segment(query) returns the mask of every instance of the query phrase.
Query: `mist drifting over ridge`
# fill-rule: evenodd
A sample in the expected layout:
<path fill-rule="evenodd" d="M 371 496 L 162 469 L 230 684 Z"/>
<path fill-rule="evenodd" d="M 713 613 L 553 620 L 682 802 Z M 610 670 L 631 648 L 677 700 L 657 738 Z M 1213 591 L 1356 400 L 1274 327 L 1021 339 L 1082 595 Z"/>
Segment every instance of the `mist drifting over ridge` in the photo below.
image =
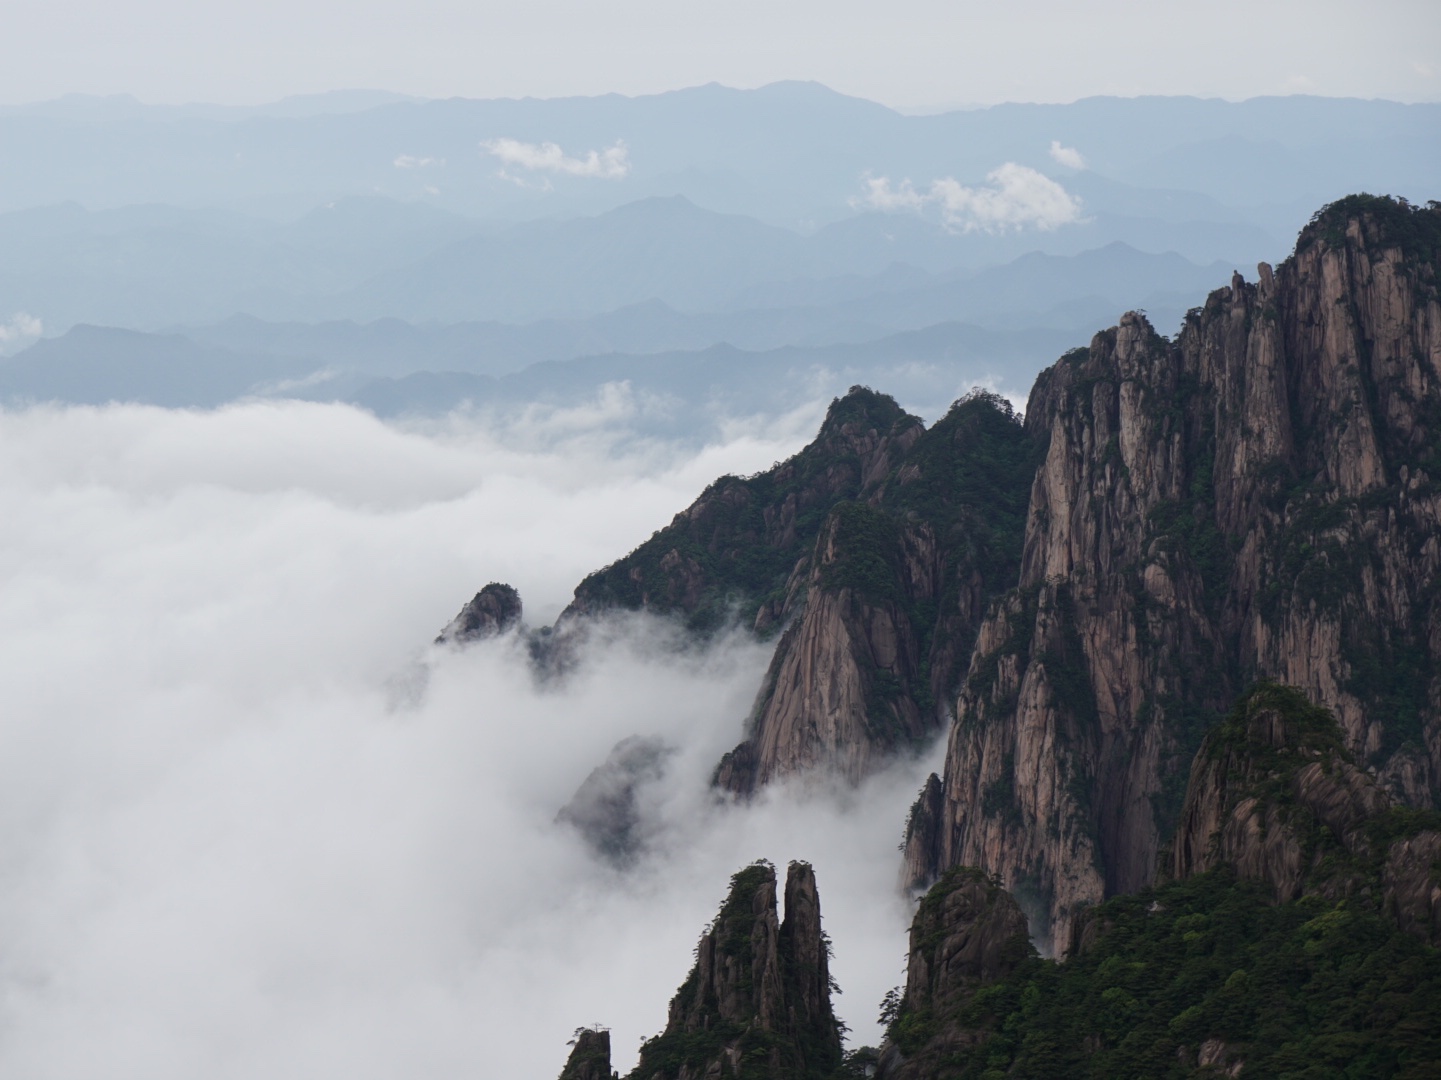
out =
<path fill-rule="evenodd" d="M 657 621 L 628 617 L 606 624 L 570 680 L 538 687 L 512 636 L 461 651 L 424 646 L 463 595 L 456 586 L 510 572 L 542 609 L 557 606 L 579 575 L 643 536 L 719 472 L 759 469 L 797 447 L 795 430 L 752 431 L 699 451 L 617 447 L 591 417 L 537 415 L 508 429 L 397 430 L 346 406 L 252 404 L 204 413 L 123 407 L 7 412 L 0 417 L 5 568 L 0 591 L 0 689 L 9 705 L 0 724 L 0 855 L 7 870 L 0 888 L 0 1072 L 31 1076 L 445 1076 L 482 1067 L 493 1076 L 546 1076 L 557 1071 L 576 1016 L 613 1026 L 620 1065 L 663 1021 L 665 1004 L 730 872 L 757 857 L 811 859 L 824 885 L 844 1018 L 865 1039 L 880 995 L 899 979 L 907 907 L 894 891 L 897 830 L 924 769 L 911 762 L 848 794 L 778 790 L 748 809 L 718 806 L 706 786 L 718 753 L 735 741 L 770 651 L 742 635 L 700 650 Z M 641 864 L 624 876 L 594 858 L 553 815 L 618 739 L 657 734 L 678 749 L 665 780 L 644 795 L 658 829 Z M 397 705 L 396 678 L 425 689 Z"/>

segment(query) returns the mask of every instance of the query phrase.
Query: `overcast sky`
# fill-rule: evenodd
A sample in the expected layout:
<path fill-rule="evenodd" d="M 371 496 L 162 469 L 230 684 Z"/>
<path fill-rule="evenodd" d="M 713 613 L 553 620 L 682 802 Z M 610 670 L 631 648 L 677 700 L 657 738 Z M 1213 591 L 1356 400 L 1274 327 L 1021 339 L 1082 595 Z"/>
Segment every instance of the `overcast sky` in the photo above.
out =
<path fill-rule="evenodd" d="M 911 109 L 1013 100 L 1068 101 L 1089 95 L 1192 94 L 1233 98 L 1292 92 L 1441 101 L 1441 5 L 1434 0 L 1116 0 L 1025 0 L 1010 3 L 942 0 L 611 0 L 606 4 L 558 0 L 208 0 L 7 0 L 0 56 L 0 103 L 35 101 L 70 93 L 129 93 L 151 102 L 261 103 L 291 94 L 367 86 L 429 96 L 474 97 L 654 92 L 713 81 L 748 88 L 781 79 L 812 79 L 848 93 Z"/>

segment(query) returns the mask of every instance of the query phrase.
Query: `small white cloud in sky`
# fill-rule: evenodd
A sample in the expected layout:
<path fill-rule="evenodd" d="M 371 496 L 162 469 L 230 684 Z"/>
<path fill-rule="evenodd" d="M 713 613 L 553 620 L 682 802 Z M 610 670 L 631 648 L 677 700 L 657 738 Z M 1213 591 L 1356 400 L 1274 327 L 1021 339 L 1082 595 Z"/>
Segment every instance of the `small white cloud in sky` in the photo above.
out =
<path fill-rule="evenodd" d="M 559 145 L 551 142 L 529 143 L 510 138 L 498 138 L 483 141 L 480 147 L 503 163 L 502 175 L 512 179 L 505 171 L 511 167 L 531 172 L 613 180 L 625 178 L 632 171 L 625 142 L 619 140 L 610 147 L 600 151 L 591 150 L 581 157 L 568 156 Z"/>
<path fill-rule="evenodd" d="M 444 166 L 445 158 L 426 157 L 401 154 L 394 159 L 393 163 L 394 167 L 404 169 L 412 169 Z"/>
<path fill-rule="evenodd" d="M 925 189 L 917 189 L 908 178 L 895 185 L 886 177 L 865 177 L 865 194 L 851 202 L 853 206 L 885 211 L 910 211 L 919 213 L 934 206 L 946 227 L 954 231 L 1001 233 L 1031 228 L 1047 231 L 1081 220 L 1081 202 L 1057 182 L 1029 167 L 1009 162 L 987 174 L 985 185 L 968 187 L 949 177 L 935 180 Z"/>
<path fill-rule="evenodd" d="M 1436 70 L 1432 65 L 1419 61 L 1412 60 L 1411 65 L 1412 69 L 1420 76 L 1427 79 L 1433 79 L 1436 75 Z"/>
<path fill-rule="evenodd" d="M 1051 140 L 1049 152 L 1051 158 L 1059 164 L 1068 168 L 1079 170 L 1086 169 L 1085 159 L 1078 149 L 1064 146 L 1057 140 Z"/>
<path fill-rule="evenodd" d="M 16 312 L 8 322 L 0 323 L 0 354 L 15 350 L 28 344 L 43 335 L 43 325 L 40 319 L 25 312 Z"/>

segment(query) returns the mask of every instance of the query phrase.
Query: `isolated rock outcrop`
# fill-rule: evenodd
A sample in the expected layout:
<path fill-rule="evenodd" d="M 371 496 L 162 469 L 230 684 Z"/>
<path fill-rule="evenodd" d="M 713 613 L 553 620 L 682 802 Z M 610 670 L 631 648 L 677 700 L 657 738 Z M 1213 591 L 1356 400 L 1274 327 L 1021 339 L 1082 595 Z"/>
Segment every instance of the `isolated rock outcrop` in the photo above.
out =
<path fill-rule="evenodd" d="M 881 1048 L 877 1080 L 927 1080 L 940 1074 L 942 1063 L 984 1039 L 984 1033 L 966 1028 L 957 1015 L 979 987 L 1009 975 L 1021 961 L 1035 954 L 1029 942 L 1027 921 L 1014 899 L 996 880 L 973 868 L 949 868 L 921 901 L 910 929 L 906 983 L 886 1042 Z"/>
<path fill-rule="evenodd" d="M 777 919 L 775 869 L 763 861 L 738 872 L 732 879 L 730 892 L 711 927 L 702 936 L 696 950 L 696 963 L 671 1002 L 665 1031 L 642 1044 L 640 1060 L 628 1080 L 691 1080 L 727 1076 L 773 1080 L 802 1080 L 830 1076 L 842 1063 L 840 1030 L 832 1009 L 828 943 L 822 931 L 819 902 L 813 871 L 808 864 L 792 862 L 788 868 L 783 922 Z"/>
<path fill-rule="evenodd" d="M 611 1067 L 611 1048 L 610 1031 L 599 1028 L 581 1028 L 576 1031 L 572 1051 L 558 1080 L 616 1080 L 616 1074 Z"/>
<path fill-rule="evenodd" d="M 1031 491 L 1019 587 L 996 605 L 981 627 L 949 742 L 939 822 L 913 818 L 907 864 L 919 885 L 948 865 L 977 865 L 999 876 L 1029 911 L 1041 945 L 1065 951 L 1073 914 L 1104 897 L 1137 890 L 1151 881 L 1161 843 L 1177 819 L 1189 765 L 1201 736 L 1245 683 L 1261 676 L 1296 685 L 1336 715 L 1357 762 L 1414 806 L 1433 805 L 1441 775 L 1441 611 L 1436 602 L 1441 543 L 1441 315 L 1436 281 L 1441 208 L 1418 209 L 1390 200 L 1355 197 L 1327 207 L 1301 235 L 1294 256 L 1250 285 L 1239 276 L 1191 312 L 1174 342 L 1161 337 L 1136 313 L 1043 373 L 1031 393 L 1025 427 L 1046 450 Z M 919 847 L 939 829 L 934 862 Z"/>
<path fill-rule="evenodd" d="M 436 644 L 462 644 L 499 635 L 519 624 L 523 613 L 521 598 L 517 590 L 508 584 L 490 582 L 467 603 L 436 639 Z"/>
<path fill-rule="evenodd" d="M 638 793 L 641 788 L 660 779 L 674 750 L 657 736 L 631 736 L 616 744 L 604 762 L 590 773 L 567 804 L 558 812 L 556 821 L 575 827 L 597 854 L 619 866 L 632 863 L 644 846 Z"/>

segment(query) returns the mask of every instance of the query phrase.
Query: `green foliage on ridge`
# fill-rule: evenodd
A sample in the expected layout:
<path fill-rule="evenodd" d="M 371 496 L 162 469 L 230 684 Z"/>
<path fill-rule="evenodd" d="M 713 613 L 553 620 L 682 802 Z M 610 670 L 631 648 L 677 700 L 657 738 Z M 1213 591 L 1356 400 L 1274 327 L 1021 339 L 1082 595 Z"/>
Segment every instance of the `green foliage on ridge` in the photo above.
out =
<path fill-rule="evenodd" d="M 1317 211 L 1299 237 L 1296 250 L 1299 254 L 1321 241 L 1337 249 L 1346 245 L 1345 231 L 1352 218 L 1369 217 L 1379 227 L 1382 241 L 1397 244 L 1408 259 L 1435 268 L 1441 264 L 1441 203 L 1433 200 L 1425 205 L 1414 205 L 1402 199 L 1359 193 L 1336 200 Z"/>
<path fill-rule="evenodd" d="M 1106 902 L 1091 916 L 1106 928 L 1093 947 L 1063 963 L 1038 958 L 1026 961 L 1014 975 L 977 992 L 957 1019 L 966 1027 L 990 1032 L 978 1048 L 957 1056 L 940 1076 L 959 1078 L 1177 1078 L 1197 1075 L 1197 1054 L 1206 1040 L 1220 1040 L 1244 1065 L 1244 1075 L 1315 1080 L 1433 1076 L 1441 1055 L 1441 954 L 1403 933 L 1371 905 L 1309 896 L 1288 904 L 1272 905 L 1262 886 L 1240 882 L 1224 869 Z"/>
<path fill-rule="evenodd" d="M 1229 761 L 1229 803 L 1251 797 L 1281 810 L 1280 819 L 1301 841 L 1309 886 L 1298 899 L 1277 904 L 1269 884 L 1239 880 L 1229 866 L 1104 902 L 1085 914 L 1078 953 L 1061 962 L 1033 956 L 1024 959 L 1012 974 L 969 993 L 944 1016 L 892 1008 L 889 1039 L 906 1055 L 951 1028 L 970 1033 L 935 1073 L 937 1080 L 1020 1078 L 1176 1078 L 1218 1074 L 1202 1068 L 1203 1047 L 1215 1066 L 1244 1062 L 1243 1075 L 1314 1080 L 1389 1077 L 1419 1078 L 1441 1076 L 1441 952 L 1400 929 L 1383 902 L 1382 869 L 1389 844 L 1428 829 L 1441 831 L 1441 813 L 1394 806 L 1364 823 L 1370 849 L 1352 853 L 1295 800 L 1296 772 L 1318 761 L 1326 769 L 1351 760 L 1335 717 L 1294 688 L 1263 681 L 1244 695 L 1207 737 L 1200 761 Z M 922 900 L 922 913 L 940 901 L 945 880 Z M 1265 740 L 1257 723 L 1277 725 Z"/>
<path fill-rule="evenodd" d="M 883 436 L 897 434 L 921 422 L 902 410 L 890 396 L 856 386 L 845 397 L 834 400 L 817 438 L 793 457 L 751 477 L 724 476 L 709 485 L 693 505 L 624 558 L 586 577 L 575 593 L 593 608 L 648 609 L 657 613 L 679 613 L 693 630 L 712 630 L 734 617 L 749 623 L 763 603 L 783 598 L 785 584 L 798 559 L 811 552 L 824 520 L 837 503 L 860 495 L 859 460 L 846 444 L 843 428 L 869 428 Z M 694 598 L 673 595 L 665 561 L 678 558 L 700 584 L 701 594 Z M 788 506 L 794 517 L 791 529 L 781 529 L 778 520 Z"/>

